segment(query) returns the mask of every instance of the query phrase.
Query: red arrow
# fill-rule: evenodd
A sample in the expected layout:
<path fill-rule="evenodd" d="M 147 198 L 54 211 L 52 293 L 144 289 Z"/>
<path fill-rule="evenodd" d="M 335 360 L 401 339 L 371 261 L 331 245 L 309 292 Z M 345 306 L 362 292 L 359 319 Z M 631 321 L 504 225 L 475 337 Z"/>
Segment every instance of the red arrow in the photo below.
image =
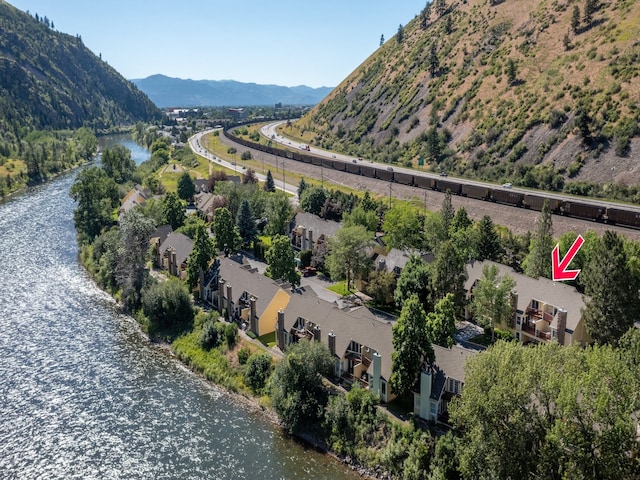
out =
<path fill-rule="evenodd" d="M 559 259 L 559 244 L 556 245 L 552 251 L 552 277 L 553 281 L 562 281 L 575 280 L 581 270 L 567 270 L 567 268 L 584 243 L 584 238 L 580 235 L 577 237 L 562 260 L 561 262 Z"/>

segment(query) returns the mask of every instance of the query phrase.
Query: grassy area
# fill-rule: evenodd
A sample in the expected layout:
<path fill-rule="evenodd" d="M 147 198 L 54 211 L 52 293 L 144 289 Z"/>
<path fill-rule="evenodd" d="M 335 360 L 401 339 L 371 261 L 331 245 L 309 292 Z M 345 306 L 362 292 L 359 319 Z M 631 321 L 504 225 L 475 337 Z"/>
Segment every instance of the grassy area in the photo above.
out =
<path fill-rule="evenodd" d="M 354 292 L 356 290 L 351 290 L 347 289 L 346 282 L 347 281 L 341 281 L 331 286 L 327 287 L 327 289 L 336 293 L 342 296 L 346 296 Z"/>
<path fill-rule="evenodd" d="M 276 336 L 275 331 L 272 332 L 258 337 L 258 340 L 266 346 L 270 348 L 275 346 L 276 344 Z"/>

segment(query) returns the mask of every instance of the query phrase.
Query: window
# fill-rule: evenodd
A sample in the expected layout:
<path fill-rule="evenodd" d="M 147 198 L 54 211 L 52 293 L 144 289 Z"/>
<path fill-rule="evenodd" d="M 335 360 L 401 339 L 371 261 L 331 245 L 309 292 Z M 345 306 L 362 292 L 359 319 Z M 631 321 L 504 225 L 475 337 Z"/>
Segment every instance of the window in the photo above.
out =
<path fill-rule="evenodd" d="M 386 397 L 386 383 L 385 381 L 381 381 L 381 395 L 384 397 Z"/>
<path fill-rule="evenodd" d="M 433 402 L 431 402 L 431 415 L 435 417 L 437 414 L 437 404 Z"/>

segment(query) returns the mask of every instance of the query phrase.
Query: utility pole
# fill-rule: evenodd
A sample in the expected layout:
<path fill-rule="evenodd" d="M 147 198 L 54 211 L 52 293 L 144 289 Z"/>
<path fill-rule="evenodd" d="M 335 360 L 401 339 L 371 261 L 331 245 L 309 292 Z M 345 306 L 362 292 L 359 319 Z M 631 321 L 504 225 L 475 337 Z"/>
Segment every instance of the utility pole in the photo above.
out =
<path fill-rule="evenodd" d="M 285 180 L 285 172 L 284 157 L 282 161 L 283 179 L 283 191 L 285 191 L 286 193 Z"/>
<path fill-rule="evenodd" d="M 390 180 L 389 185 L 389 209 L 391 209 L 391 202 L 392 188 L 392 184 Z"/>

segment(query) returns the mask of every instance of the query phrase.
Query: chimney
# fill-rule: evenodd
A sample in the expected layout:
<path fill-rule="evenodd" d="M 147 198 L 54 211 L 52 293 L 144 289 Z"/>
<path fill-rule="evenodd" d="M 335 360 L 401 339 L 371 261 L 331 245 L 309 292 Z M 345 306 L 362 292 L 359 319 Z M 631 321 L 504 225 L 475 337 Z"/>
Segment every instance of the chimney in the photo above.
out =
<path fill-rule="evenodd" d="M 518 292 L 512 292 L 511 296 L 512 304 L 512 314 L 510 318 L 510 321 L 509 326 L 513 328 L 515 327 L 516 323 L 517 308 L 518 302 Z"/>
<path fill-rule="evenodd" d="M 276 334 L 276 338 L 278 347 L 281 351 L 284 351 L 285 345 L 285 337 L 284 312 L 282 309 L 277 312 Z"/>
<path fill-rule="evenodd" d="M 300 249 L 303 250 L 307 249 L 306 244 L 308 243 L 306 237 L 306 228 L 304 225 L 300 227 Z"/>
<path fill-rule="evenodd" d="M 178 270 L 176 254 L 175 250 L 172 250 L 170 254 L 171 255 L 170 268 L 170 273 L 175 276 L 178 276 Z"/>
<path fill-rule="evenodd" d="M 232 284 L 227 284 L 226 286 L 227 308 L 227 321 L 231 322 L 233 318 L 232 310 L 233 310 L 232 288 Z"/>
<path fill-rule="evenodd" d="M 373 391 L 381 400 L 386 401 L 386 399 L 381 397 L 381 357 L 376 351 L 373 355 L 373 362 L 372 382 L 370 382 Z"/>
<path fill-rule="evenodd" d="M 249 327 L 252 332 L 258 336 L 259 336 L 259 330 L 258 321 L 256 313 L 256 304 L 257 298 L 253 296 L 249 296 L 250 306 L 250 310 Z"/>
<path fill-rule="evenodd" d="M 309 249 L 312 250 L 314 249 L 313 230 L 313 229 L 310 228 L 308 231 L 308 241 Z"/>
<path fill-rule="evenodd" d="M 330 352 L 334 357 L 336 354 L 336 349 L 335 345 L 336 339 L 335 335 L 333 331 L 331 331 L 328 335 L 328 347 L 330 351 Z"/>
<path fill-rule="evenodd" d="M 219 281 L 218 292 L 218 304 L 217 306 L 220 313 L 221 313 L 224 308 L 224 297 L 225 289 L 224 291 L 225 285 L 225 280 L 221 278 Z"/>
<path fill-rule="evenodd" d="M 563 309 L 558 309 L 557 314 L 557 339 L 559 344 L 564 346 L 565 342 L 565 333 L 567 317 L 567 311 Z"/>
<path fill-rule="evenodd" d="M 199 291 L 200 295 L 200 299 L 203 300 L 205 296 L 204 294 L 204 290 L 205 286 L 204 284 L 205 278 L 204 271 L 201 267 L 199 273 L 199 284 L 200 286 Z"/>
<path fill-rule="evenodd" d="M 313 337 L 314 341 L 320 342 L 321 340 L 321 329 L 319 325 L 316 325 L 313 330 Z"/>

